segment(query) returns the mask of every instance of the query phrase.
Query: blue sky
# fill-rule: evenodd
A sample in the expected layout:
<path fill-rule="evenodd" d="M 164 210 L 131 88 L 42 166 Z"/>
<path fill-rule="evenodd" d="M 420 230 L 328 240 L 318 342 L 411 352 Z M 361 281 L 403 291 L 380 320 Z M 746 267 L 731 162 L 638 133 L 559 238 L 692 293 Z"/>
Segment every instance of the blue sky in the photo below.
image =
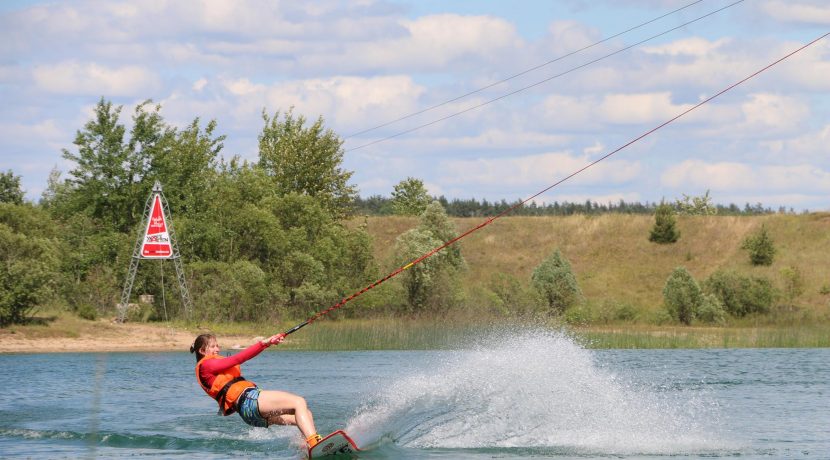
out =
<path fill-rule="evenodd" d="M 394 185 L 410 175 L 424 180 L 432 194 L 456 198 L 518 199 L 533 194 L 830 29 L 830 4 L 823 0 L 746 0 L 710 17 L 492 104 L 369 147 L 355 148 L 416 127 L 533 84 L 729 5 L 735 0 L 481 1 L 200 1 L 138 0 L 134 1 L 4 2 L 0 6 L 0 168 L 20 175 L 29 200 L 38 200 L 53 167 L 65 173 L 74 166 L 61 158 L 101 96 L 123 106 L 123 122 L 139 102 L 149 98 L 162 105 L 162 115 L 173 125 L 184 126 L 195 118 L 218 120 L 220 133 L 228 135 L 223 155 L 255 159 L 262 112 L 293 109 L 311 119 L 320 116 L 343 137 L 434 105 L 551 60 L 686 5 L 692 6 L 652 24 L 467 98 L 368 133 L 346 138 L 344 161 L 362 195 L 389 195 Z M 825 40 L 540 197 L 539 201 L 657 201 L 710 192 L 716 203 L 760 203 L 803 210 L 830 210 L 830 38 Z"/>

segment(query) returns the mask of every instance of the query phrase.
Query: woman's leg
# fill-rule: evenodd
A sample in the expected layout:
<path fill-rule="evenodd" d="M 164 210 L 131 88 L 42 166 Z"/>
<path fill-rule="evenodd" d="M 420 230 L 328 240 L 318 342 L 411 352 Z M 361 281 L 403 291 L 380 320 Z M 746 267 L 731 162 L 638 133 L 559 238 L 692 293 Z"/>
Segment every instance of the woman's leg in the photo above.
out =
<path fill-rule="evenodd" d="M 277 391 L 261 391 L 258 400 L 258 405 L 260 413 L 270 424 L 289 425 L 297 425 L 302 434 L 306 438 L 317 433 L 311 412 L 308 408 L 305 399 L 301 397 L 287 392 Z"/>

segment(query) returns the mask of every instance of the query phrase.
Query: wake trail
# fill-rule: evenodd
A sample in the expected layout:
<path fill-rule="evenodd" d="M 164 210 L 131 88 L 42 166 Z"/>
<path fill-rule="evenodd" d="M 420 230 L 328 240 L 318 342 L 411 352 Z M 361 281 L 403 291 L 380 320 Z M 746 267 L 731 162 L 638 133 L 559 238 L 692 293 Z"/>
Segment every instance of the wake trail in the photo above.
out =
<path fill-rule="evenodd" d="M 541 448 L 558 451 L 612 454 L 665 454 L 713 451 L 731 448 L 722 436 L 717 405 L 700 394 L 678 390 L 665 391 L 622 377 L 600 365 L 594 353 L 582 347 L 564 333 L 553 331 L 533 331 L 516 335 L 512 332 L 486 334 L 466 350 L 435 355 L 417 369 L 390 382 L 349 420 L 347 431 L 357 437 L 361 445 L 382 444 L 389 440 L 404 448 L 483 449 Z"/>

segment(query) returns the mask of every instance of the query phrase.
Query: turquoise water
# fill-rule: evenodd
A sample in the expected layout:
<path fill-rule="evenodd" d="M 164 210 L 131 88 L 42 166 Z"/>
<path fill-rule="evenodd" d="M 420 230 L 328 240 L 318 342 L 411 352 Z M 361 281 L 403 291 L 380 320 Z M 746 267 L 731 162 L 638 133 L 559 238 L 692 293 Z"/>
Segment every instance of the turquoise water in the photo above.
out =
<path fill-rule="evenodd" d="M 455 351 L 291 352 L 271 349 L 243 366 L 244 374 L 265 389 L 282 389 L 306 396 L 321 432 L 345 428 L 366 451 L 360 457 L 372 459 L 679 458 L 830 458 L 830 349 L 677 350 L 586 350 L 564 335 L 547 332 L 504 337 L 493 335 Z M 6 374 L 5 397 L 0 400 L 0 458 L 231 458 L 300 459 L 299 434 L 294 427 L 251 428 L 237 417 L 215 417 L 216 406 L 195 384 L 192 355 L 181 353 L 106 353 L 98 354 L 42 354 L 0 355 L 0 363 Z"/>

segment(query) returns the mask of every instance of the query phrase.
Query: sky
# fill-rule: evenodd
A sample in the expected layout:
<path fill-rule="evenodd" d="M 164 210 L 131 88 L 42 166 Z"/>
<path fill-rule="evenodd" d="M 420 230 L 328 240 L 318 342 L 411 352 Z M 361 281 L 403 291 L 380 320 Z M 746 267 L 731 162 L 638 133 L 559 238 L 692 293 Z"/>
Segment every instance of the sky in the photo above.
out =
<path fill-rule="evenodd" d="M 533 195 L 830 30 L 830 1 L 814 0 L 727 0 L 317 1 L 143 0 L 121 1 L 10 1 L 0 2 L 0 169 L 19 175 L 28 200 L 38 201 L 54 168 L 66 175 L 75 165 L 62 157 L 62 148 L 75 152 L 73 141 L 101 97 L 123 107 L 122 120 L 128 127 L 134 107 L 149 98 L 162 105 L 161 114 L 174 126 L 185 127 L 195 118 L 218 121 L 218 133 L 228 136 L 221 156 L 256 160 L 263 110 L 271 115 L 291 109 L 313 121 L 322 116 L 325 125 L 344 139 L 344 164 L 361 196 L 390 195 L 395 184 L 408 177 L 422 179 L 433 196 L 513 201 Z M 716 204 L 753 204 L 813 211 L 830 210 L 830 36 L 539 196 L 536 201 L 654 202 L 702 195 L 708 190 Z"/>

